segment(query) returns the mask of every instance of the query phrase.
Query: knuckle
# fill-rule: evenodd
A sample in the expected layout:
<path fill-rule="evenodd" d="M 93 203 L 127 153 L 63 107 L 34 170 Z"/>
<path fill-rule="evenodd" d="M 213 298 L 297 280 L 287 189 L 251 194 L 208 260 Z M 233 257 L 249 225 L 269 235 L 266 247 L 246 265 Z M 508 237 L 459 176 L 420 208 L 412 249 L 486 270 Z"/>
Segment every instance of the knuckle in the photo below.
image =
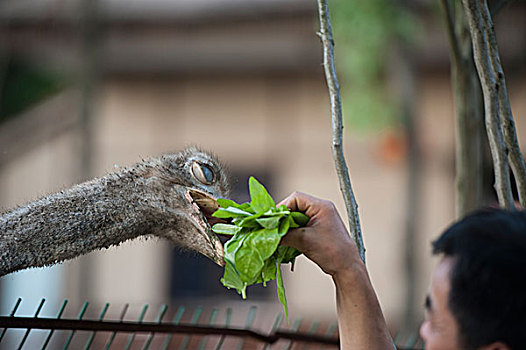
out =
<path fill-rule="evenodd" d="M 334 203 L 328 200 L 319 200 L 321 201 L 320 203 L 323 208 L 330 211 L 336 210 Z"/>

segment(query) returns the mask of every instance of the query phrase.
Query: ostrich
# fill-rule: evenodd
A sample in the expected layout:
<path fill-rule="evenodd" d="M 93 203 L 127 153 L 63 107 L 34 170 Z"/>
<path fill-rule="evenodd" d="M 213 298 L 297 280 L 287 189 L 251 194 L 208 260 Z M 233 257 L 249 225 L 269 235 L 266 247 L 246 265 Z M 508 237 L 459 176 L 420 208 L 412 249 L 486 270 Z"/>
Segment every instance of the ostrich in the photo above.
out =
<path fill-rule="evenodd" d="M 155 236 L 166 239 L 182 247 L 201 253 L 218 264 L 223 265 L 223 248 L 219 239 L 211 231 L 210 226 L 215 221 L 211 216 L 218 206 L 214 198 L 228 196 L 229 184 L 222 166 L 211 154 L 192 147 L 178 153 L 168 154 L 142 161 L 132 166 L 45 197 L 0 215 L 0 276 L 26 268 L 48 266 L 100 249 L 110 247 L 140 236 Z"/>

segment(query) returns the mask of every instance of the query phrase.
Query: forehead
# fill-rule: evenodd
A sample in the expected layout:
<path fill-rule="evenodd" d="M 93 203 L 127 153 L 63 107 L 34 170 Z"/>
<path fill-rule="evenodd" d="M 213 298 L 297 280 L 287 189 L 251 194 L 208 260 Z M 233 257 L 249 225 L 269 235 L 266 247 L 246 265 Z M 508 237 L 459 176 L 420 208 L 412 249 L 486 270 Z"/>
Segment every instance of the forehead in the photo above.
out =
<path fill-rule="evenodd" d="M 453 268 L 454 264 L 454 259 L 450 257 L 443 257 L 438 264 L 433 273 L 431 283 L 431 291 L 441 295 L 444 294 L 448 295 L 451 285 L 451 272 Z"/>
<path fill-rule="evenodd" d="M 426 337 L 426 349 L 461 349 L 459 341 L 459 332 L 457 323 L 452 313 L 449 309 L 448 303 L 451 286 L 451 274 L 454 263 L 454 259 L 445 257 L 441 259 L 434 271 L 432 276 L 430 289 L 428 297 L 429 303 L 427 306 L 427 327 L 423 328 L 423 333 Z"/>
<path fill-rule="evenodd" d="M 440 261 L 433 273 L 431 281 L 429 296 L 431 303 L 431 310 L 433 317 L 438 319 L 442 323 L 450 324 L 453 319 L 452 314 L 449 309 L 448 302 L 449 294 L 451 287 L 451 272 L 454 265 L 454 259 L 449 257 L 443 257 Z"/>

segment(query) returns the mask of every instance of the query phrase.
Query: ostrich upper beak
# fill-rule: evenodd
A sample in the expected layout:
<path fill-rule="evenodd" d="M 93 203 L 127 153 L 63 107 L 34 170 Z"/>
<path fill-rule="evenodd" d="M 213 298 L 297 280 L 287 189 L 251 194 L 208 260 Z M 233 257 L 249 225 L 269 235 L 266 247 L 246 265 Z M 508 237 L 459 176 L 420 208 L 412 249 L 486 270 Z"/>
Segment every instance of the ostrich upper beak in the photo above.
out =
<path fill-rule="evenodd" d="M 185 190 L 184 197 L 187 199 L 192 210 L 189 215 L 194 227 L 198 230 L 204 240 L 205 243 L 199 245 L 198 252 L 207 257 L 221 266 L 224 266 L 224 253 L 222 244 L 218 237 L 211 231 L 211 225 L 219 221 L 219 220 L 211 216 L 219 207 L 219 206 L 215 198 L 209 194 L 202 191 L 191 188 L 184 188 Z"/>

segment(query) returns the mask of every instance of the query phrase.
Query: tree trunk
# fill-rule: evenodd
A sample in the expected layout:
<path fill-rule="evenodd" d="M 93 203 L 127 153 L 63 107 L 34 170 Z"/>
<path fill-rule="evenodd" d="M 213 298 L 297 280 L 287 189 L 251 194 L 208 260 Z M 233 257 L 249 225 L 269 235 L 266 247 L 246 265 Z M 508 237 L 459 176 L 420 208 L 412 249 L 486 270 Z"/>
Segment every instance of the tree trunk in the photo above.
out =
<path fill-rule="evenodd" d="M 485 0 L 462 0 L 473 45 L 473 56 L 481 84 L 484 100 L 486 128 L 493 160 L 495 179 L 495 188 L 500 206 L 510 210 L 514 208 L 514 202 L 511 187 L 508 156 L 510 149 L 513 155 L 518 149 L 517 139 L 511 140 L 511 135 L 516 136 L 511 116 L 504 115 L 503 111 L 509 110 L 509 103 L 505 89 L 505 84 L 494 36 L 493 28 L 489 14 L 484 18 L 484 13 L 489 12 Z M 517 182 L 520 185 L 526 180 L 517 171 L 515 174 Z M 503 132 L 503 122 L 506 127 L 511 128 L 513 132 Z M 512 165 L 515 158 L 511 157 Z M 520 166 L 524 167 L 524 161 Z"/>
<path fill-rule="evenodd" d="M 318 34 L 322 42 L 323 50 L 323 65 L 326 79 L 329 91 L 331 112 L 332 138 L 332 145 L 333 157 L 342 195 L 346 206 L 349 222 L 349 228 L 351 235 L 357 246 L 361 259 L 365 264 L 365 248 L 363 242 L 357 203 L 353 192 L 349 174 L 343 151 L 343 127 L 340 88 L 335 69 L 334 58 L 334 42 L 331 25 L 328 4 L 328 0 L 317 0 L 318 6 L 320 26 L 320 30 Z"/>
<path fill-rule="evenodd" d="M 443 12 L 445 17 L 451 55 L 451 72 L 456 108 L 456 214 L 458 219 L 482 206 L 483 185 L 482 181 L 484 148 L 483 144 L 484 122 L 481 89 L 473 59 L 472 45 L 466 18 L 463 12 L 461 3 L 456 1 L 452 4 L 450 0 L 442 0 Z"/>
<path fill-rule="evenodd" d="M 408 45 L 400 42 L 395 44 L 390 60 L 391 74 L 394 84 L 397 88 L 396 100 L 400 103 L 401 116 L 406 135 L 407 147 L 406 169 L 407 173 L 406 184 L 405 213 L 405 230 L 403 240 L 403 248 L 405 279 L 405 311 L 403 325 L 403 331 L 411 333 L 419 324 L 421 317 L 421 307 L 418 302 L 419 271 L 418 256 L 418 229 L 421 204 L 420 200 L 422 185 L 421 158 L 417 119 L 414 106 L 416 98 L 414 62 L 412 61 L 413 53 Z"/>

